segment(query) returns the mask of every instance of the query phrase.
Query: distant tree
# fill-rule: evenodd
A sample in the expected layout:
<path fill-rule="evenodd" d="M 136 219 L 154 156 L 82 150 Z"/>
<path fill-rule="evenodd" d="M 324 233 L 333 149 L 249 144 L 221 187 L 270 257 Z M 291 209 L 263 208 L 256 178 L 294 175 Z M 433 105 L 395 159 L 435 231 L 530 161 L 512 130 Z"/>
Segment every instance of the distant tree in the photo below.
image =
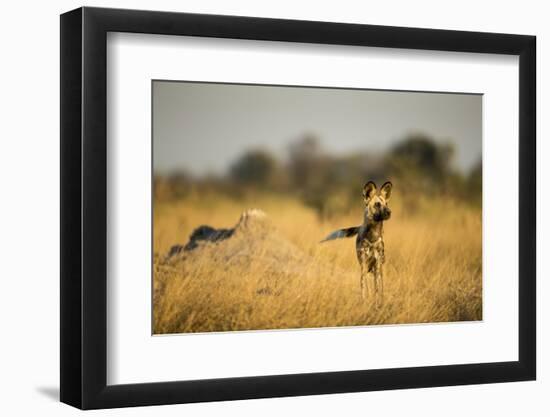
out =
<path fill-rule="evenodd" d="M 290 144 L 288 149 L 289 153 L 289 171 L 292 183 L 295 187 L 303 189 L 306 188 L 316 187 L 320 184 L 326 163 L 323 153 L 320 141 L 314 134 L 307 134 L 306 135 Z"/>
<path fill-rule="evenodd" d="M 305 204 L 315 210 L 320 219 L 325 219 L 349 211 L 350 207 L 360 201 L 360 189 L 365 180 L 362 175 L 364 162 L 363 154 L 355 154 L 347 156 L 341 156 L 331 155 L 325 152 L 318 137 L 312 134 L 307 134 L 290 144 L 288 151 L 288 170 L 292 188 L 300 197 Z"/>
<path fill-rule="evenodd" d="M 430 137 L 421 134 L 417 134 L 408 137 L 393 147 L 387 155 L 386 162 L 391 176 L 398 179 L 404 190 L 430 194 L 453 193 L 457 187 L 461 189 L 462 176 L 453 170 L 452 161 L 454 154 L 454 147 L 450 144 L 438 144 Z"/>
<path fill-rule="evenodd" d="M 243 154 L 230 168 L 230 175 L 233 180 L 239 183 L 247 185 L 272 185 L 274 177 L 276 176 L 278 165 L 277 161 L 269 152 L 262 150 L 250 150 Z"/>
<path fill-rule="evenodd" d="M 407 165 L 412 165 L 418 170 L 433 176 L 439 176 L 447 174 L 450 170 L 451 166 L 451 162 L 454 155 L 454 147 L 450 144 L 437 145 L 430 137 L 423 135 L 414 135 L 397 144 L 391 151 L 391 155 Z"/>
<path fill-rule="evenodd" d="M 154 174 L 153 183 L 153 196 L 157 201 L 166 200 L 173 200 L 183 198 L 189 195 L 193 186 L 194 180 L 193 176 L 184 170 L 180 170 L 167 175 Z"/>
<path fill-rule="evenodd" d="M 467 178 L 467 184 L 468 198 L 473 202 L 481 205 L 482 199 L 482 161 L 480 160 L 474 166 L 471 170 Z"/>

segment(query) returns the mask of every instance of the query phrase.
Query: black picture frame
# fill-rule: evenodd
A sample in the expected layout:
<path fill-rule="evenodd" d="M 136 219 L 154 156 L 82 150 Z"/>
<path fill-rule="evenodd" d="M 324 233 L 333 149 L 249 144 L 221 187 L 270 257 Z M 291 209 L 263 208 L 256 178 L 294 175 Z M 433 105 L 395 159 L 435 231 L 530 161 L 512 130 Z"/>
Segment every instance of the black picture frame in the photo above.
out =
<path fill-rule="evenodd" d="M 536 38 L 531 36 L 349 24 L 242 17 L 95 8 L 84 7 L 61 15 L 61 304 L 60 312 L 61 326 L 61 401 L 79 408 L 87 409 L 291 396 L 533 380 L 536 376 L 536 96 Z M 106 42 L 108 32 L 121 32 L 329 44 L 515 55 L 519 56 L 519 330 L 519 361 L 504 362 L 282 375 L 134 384 L 109 386 L 106 382 L 107 368 L 107 304 L 107 179 Z"/>

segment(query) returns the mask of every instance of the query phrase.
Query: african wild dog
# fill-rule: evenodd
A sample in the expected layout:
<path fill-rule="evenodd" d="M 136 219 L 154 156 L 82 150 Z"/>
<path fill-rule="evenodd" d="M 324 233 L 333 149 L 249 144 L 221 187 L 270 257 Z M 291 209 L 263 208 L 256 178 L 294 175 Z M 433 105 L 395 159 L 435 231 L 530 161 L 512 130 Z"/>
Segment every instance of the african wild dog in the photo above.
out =
<path fill-rule="evenodd" d="M 383 221 L 388 220 L 392 214 L 387 204 L 390 198 L 392 190 L 392 182 L 386 182 L 378 191 L 374 182 L 370 181 L 363 187 L 363 196 L 366 207 L 364 213 L 363 224 L 359 226 L 336 230 L 326 237 L 322 242 L 335 239 L 351 237 L 357 235 L 356 242 L 356 251 L 361 270 L 361 293 L 363 300 L 369 293 L 369 281 L 373 281 L 375 296 L 381 300 L 383 296 L 383 273 L 382 268 L 385 261 L 383 234 Z"/>

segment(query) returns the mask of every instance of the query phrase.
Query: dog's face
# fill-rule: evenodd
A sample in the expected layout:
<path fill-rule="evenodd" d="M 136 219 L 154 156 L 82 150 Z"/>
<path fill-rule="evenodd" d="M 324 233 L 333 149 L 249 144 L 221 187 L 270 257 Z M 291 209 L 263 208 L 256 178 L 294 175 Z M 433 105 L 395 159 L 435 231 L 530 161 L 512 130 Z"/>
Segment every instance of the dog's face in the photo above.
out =
<path fill-rule="evenodd" d="M 363 187 L 363 196 L 366 207 L 365 212 L 365 221 L 373 221 L 378 222 L 388 220 L 391 215 L 391 211 L 388 205 L 389 200 L 391 196 L 392 186 L 391 182 L 385 182 L 379 190 L 374 182 L 370 181 Z"/>

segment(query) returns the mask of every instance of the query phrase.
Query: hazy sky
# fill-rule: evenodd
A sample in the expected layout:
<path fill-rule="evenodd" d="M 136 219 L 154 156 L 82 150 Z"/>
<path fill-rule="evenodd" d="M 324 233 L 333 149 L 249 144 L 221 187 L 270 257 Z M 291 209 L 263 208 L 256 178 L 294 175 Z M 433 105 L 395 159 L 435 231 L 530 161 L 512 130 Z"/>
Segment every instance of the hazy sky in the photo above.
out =
<path fill-rule="evenodd" d="M 155 81 L 153 85 L 153 127 L 154 171 L 163 174 L 183 170 L 199 175 L 210 173 L 222 173 L 246 150 L 252 148 L 265 148 L 284 158 L 289 143 L 310 132 L 320 137 L 323 148 L 334 154 L 348 154 L 355 151 L 381 152 L 386 150 L 409 133 L 424 133 L 441 142 L 452 142 L 456 149 L 456 166 L 467 170 L 480 159 L 482 150 L 482 95 L 426 93 L 360 90 L 261 86 Z"/>

